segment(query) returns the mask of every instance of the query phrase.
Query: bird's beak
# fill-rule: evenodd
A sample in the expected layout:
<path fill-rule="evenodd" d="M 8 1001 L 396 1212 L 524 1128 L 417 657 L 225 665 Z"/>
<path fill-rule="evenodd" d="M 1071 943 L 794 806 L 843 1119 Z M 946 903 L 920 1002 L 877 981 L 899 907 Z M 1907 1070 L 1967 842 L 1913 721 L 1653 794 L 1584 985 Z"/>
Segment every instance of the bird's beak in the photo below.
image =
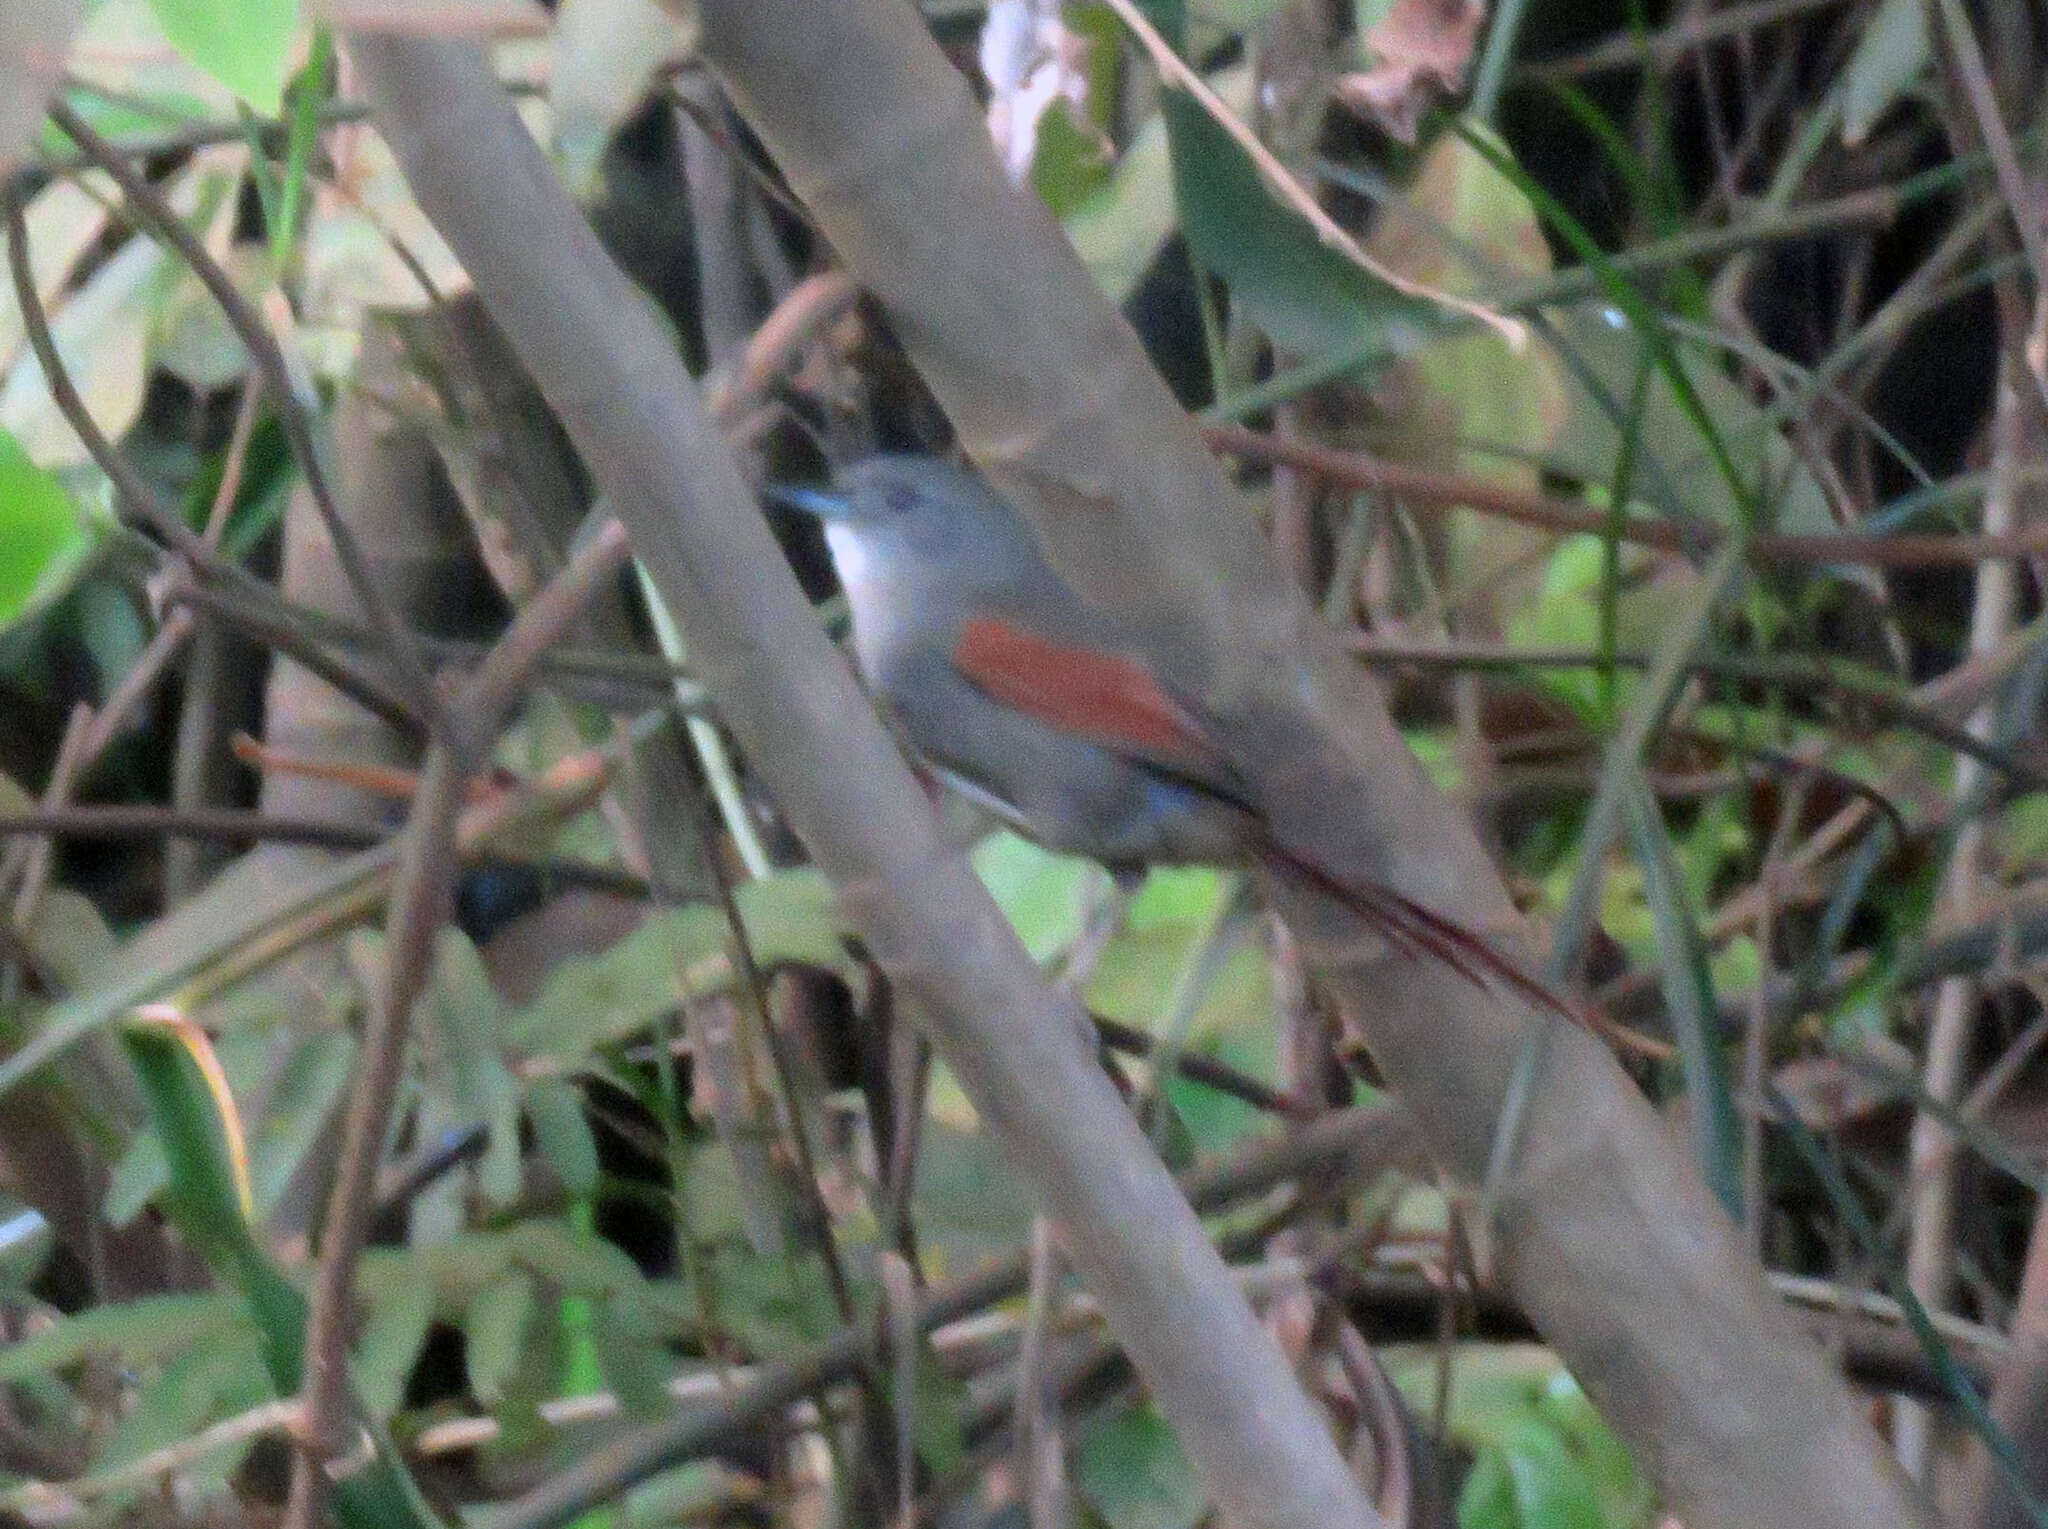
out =
<path fill-rule="evenodd" d="M 770 484 L 763 489 L 762 496 L 769 503 L 810 515 L 828 524 L 846 519 L 850 512 L 850 501 L 845 495 L 822 489 L 783 484 Z"/>

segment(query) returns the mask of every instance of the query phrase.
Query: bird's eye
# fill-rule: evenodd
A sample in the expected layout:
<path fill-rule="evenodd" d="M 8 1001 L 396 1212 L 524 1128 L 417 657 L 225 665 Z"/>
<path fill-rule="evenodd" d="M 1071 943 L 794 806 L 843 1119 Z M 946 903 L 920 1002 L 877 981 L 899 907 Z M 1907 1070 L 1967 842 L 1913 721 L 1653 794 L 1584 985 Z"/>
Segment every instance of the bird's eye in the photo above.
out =
<path fill-rule="evenodd" d="M 914 508 L 916 501 L 916 491 L 907 485 L 899 485 L 888 490 L 885 496 L 886 507 L 891 513 L 900 515 L 907 514 Z"/>

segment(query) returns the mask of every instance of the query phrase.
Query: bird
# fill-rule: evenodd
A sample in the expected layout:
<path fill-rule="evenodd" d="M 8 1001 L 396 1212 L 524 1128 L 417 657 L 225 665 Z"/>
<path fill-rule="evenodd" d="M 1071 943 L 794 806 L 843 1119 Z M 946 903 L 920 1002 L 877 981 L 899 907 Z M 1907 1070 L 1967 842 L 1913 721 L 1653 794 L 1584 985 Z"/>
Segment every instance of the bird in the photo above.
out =
<path fill-rule="evenodd" d="M 1478 986 L 1502 985 L 1551 1010 L 1571 1012 L 1551 989 L 1456 920 L 1375 881 L 1338 875 L 1301 847 L 1284 843 L 1257 805 L 1257 793 L 1200 704 L 1161 676 L 1129 618 L 1085 599 L 1052 567 L 1028 522 L 980 474 L 939 457 L 877 453 L 840 468 L 829 488 L 775 483 L 766 498 L 817 518 L 850 612 L 852 652 L 862 678 L 908 753 L 930 776 L 1048 850 L 1096 860 L 1127 886 L 1152 865 L 1255 865 L 1342 902 L 1397 951 L 1440 962 Z"/>

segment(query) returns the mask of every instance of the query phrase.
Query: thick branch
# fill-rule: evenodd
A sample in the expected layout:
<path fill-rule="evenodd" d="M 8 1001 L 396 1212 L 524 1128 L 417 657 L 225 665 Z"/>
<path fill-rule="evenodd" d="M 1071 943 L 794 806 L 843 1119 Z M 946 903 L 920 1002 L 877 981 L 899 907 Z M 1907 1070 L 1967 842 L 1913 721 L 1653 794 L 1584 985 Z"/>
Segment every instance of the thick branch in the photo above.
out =
<path fill-rule="evenodd" d="M 1077 588 L 1128 613 L 1153 635 L 1147 658 L 1219 722 L 1278 833 L 1345 875 L 1381 881 L 1474 925 L 1514 931 L 1520 920 L 1468 822 L 1427 783 L 1371 687 L 1281 575 L 1224 475 L 1040 203 L 1012 187 L 988 147 L 973 100 L 910 6 L 887 0 L 700 0 L 706 52 L 737 104 L 857 279 L 876 293 L 978 463 L 1042 532 L 1049 551 Z M 1911 1525 L 1929 1522 L 1848 1393 L 1778 1303 L 1665 1127 L 1592 1036 L 1567 1027 L 1554 1038 L 1532 1090 L 1524 1151 L 1502 1184 L 1497 1242 L 1503 1278 L 1665 1487 L 1672 1506 L 1695 1529 Z M 1386 1075 L 1406 1097 L 1441 1163 L 1471 1181 L 1484 1175 L 1516 1059 L 1535 1017 L 1445 970 L 1367 953 L 1327 905 L 1296 895 L 1284 908 L 1305 949 L 1352 1010 Z"/>
<path fill-rule="evenodd" d="M 848 914 L 892 973 L 986 1121 L 1036 1185 L 1067 1239 L 1075 1262 L 1228 1514 L 1242 1525 L 1338 1526 L 1376 1523 L 1316 1411 L 1089 1052 L 1077 1039 L 1081 1018 L 1071 1002 L 1052 993 L 960 853 L 943 839 L 927 802 L 818 626 L 670 343 L 596 242 L 474 49 L 361 36 L 350 47 L 377 112 L 420 202 L 455 250 L 630 532 L 636 553 L 686 630 L 707 688 L 816 858 L 841 889 Z"/>

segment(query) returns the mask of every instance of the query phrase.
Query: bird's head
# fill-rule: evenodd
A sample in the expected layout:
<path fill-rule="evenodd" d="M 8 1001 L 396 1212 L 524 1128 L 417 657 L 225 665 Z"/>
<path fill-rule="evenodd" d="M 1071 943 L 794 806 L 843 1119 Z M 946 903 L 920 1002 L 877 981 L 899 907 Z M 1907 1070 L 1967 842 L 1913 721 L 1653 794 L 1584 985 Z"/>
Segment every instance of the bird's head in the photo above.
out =
<path fill-rule="evenodd" d="M 1022 571 L 1043 566 L 1035 541 L 1022 518 L 971 470 L 936 458 L 894 454 L 871 456 L 841 469 L 830 489 L 776 485 L 766 491 L 770 501 L 811 514 L 821 522 L 843 583 L 853 595 L 855 586 L 881 580 L 901 585 L 921 573 L 942 574 L 946 581 L 973 586 L 1012 582 Z"/>
<path fill-rule="evenodd" d="M 886 454 L 869 457 L 840 469 L 831 488 L 774 485 L 767 492 L 771 501 L 809 513 L 829 527 L 845 525 L 866 533 L 903 535 L 924 538 L 934 526 L 957 525 L 967 517 L 1012 516 L 982 480 L 967 469 L 936 458 L 903 454 Z"/>

